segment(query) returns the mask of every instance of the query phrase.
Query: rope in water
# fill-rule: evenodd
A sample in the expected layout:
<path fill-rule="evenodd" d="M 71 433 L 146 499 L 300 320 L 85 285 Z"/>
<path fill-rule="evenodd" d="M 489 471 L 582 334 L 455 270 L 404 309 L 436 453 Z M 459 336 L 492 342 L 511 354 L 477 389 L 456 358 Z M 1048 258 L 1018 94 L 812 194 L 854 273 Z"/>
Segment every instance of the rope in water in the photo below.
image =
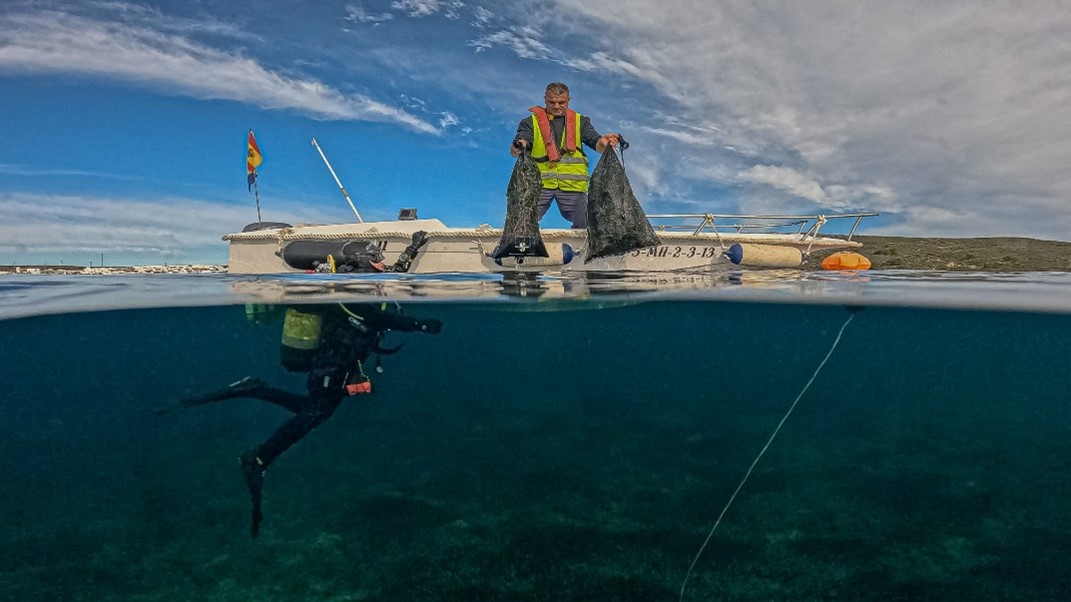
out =
<path fill-rule="evenodd" d="M 786 412 L 763 447 L 750 465 L 742 479 L 719 514 L 713 526 L 699 549 L 692 562 L 681 585 L 679 596 L 679 601 L 683 600 L 685 588 L 695 567 L 725 515 L 758 464 L 803 396 L 814 381 L 835 350 L 840 341 L 845 330 L 854 317 L 855 308 L 849 308 L 849 316 L 840 329 L 831 347 L 810 378 Z"/>

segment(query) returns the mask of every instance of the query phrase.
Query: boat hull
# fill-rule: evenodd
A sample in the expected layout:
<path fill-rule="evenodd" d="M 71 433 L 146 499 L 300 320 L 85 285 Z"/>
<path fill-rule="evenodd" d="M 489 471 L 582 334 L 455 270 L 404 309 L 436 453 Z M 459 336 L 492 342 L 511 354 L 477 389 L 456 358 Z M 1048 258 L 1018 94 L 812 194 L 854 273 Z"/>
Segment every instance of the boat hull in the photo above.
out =
<path fill-rule="evenodd" d="M 438 219 L 411 220 L 330 225 L 302 225 L 229 234 L 223 237 L 229 244 L 228 273 L 244 274 L 301 272 L 307 271 L 287 265 L 282 258 L 284 247 L 294 241 L 323 241 L 325 249 L 336 248 L 346 240 L 368 240 L 379 248 L 388 264 L 393 263 L 410 243 L 414 231 L 422 230 L 428 233 L 429 241 L 412 263 L 410 273 L 481 273 L 522 270 L 605 271 L 643 271 L 650 272 L 700 269 L 725 263 L 722 252 L 735 243 L 765 244 L 797 248 L 805 254 L 821 251 L 858 248 L 861 243 L 834 237 L 810 237 L 797 234 L 762 233 L 727 233 L 657 232 L 662 244 L 622 255 L 586 262 L 583 253 L 587 240 L 586 230 L 545 229 L 540 232 L 548 247 L 569 245 L 571 260 L 560 265 L 543 261 L 517 262 L 511 259 L 496 263 L 488 256 L 502 236 L 502 230 L 485 226 L 474 228 L 447 227 Z"/>

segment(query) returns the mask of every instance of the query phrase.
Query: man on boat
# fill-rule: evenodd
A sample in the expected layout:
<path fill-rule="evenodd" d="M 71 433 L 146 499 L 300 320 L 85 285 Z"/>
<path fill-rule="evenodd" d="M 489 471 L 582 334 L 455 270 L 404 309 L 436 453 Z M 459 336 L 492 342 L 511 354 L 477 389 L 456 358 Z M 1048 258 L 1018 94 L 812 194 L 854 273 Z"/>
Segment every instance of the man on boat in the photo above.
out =
<path fill-rule="evenodd" d="M 542 177 L 542 189 L 538 205 L 540 220 L 548 210 L 552 200 L 556 200 L 561 216 L 570 221 L 573 228 L 587 228 L 588 159 L 583 150 L 584 144 L 599 153 L 620 143 L 620 133 L 600 135 L 591 124 L 589 118 L 569 109 L 569 89 L 564 83 L 554 82 L 547 86 L 544 97 L 545 107 L 530 107 L 531 116 L 520 121 L 510 152 L 515 158 L 522 152 L 529 152 L 536 162 Z"/>
<path fill-rule="evenodd" d="M 251 537 L 257 538 L 262 517 L 261 504 L 264 474 L 273 461 L 312 430 L 330 418 L 346 397 L 372 393 L 372 384 L 364 369 L 364 363 L 372 352 L 376 354 L 376 372 L 382 372 L 378 356 L 392 354 L 402 347 L 388 348 L 380 346 L 384 336 L 390 330 L 439 334 L 442 322 L 434 319 L 418 319 L 404 315 L 396 303 L 296 306 L 287 309 L 283 327 L 281 357 L 283 366 L 289 370 L 307 372 L 306 391 L 304 395 L 272 387 L 262 380 L 251 376 L 239 380 L 220 390 L 182 400 L 155 411 L 159 416 L 173 411 L 236 398 L 258 399 L 281 407 L 293 413 L 267 440 L 241 454 L 239 461 L 252 501 Z"/>

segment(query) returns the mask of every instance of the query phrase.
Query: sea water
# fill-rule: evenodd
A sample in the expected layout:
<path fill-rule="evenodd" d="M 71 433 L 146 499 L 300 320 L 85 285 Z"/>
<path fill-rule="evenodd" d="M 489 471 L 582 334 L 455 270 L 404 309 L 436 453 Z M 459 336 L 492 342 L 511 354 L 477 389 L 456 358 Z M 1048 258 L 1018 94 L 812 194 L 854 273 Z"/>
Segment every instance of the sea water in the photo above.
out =
<path fill-rule="evenodd" d="M 230 276 L 0 277 L 0 598 L 15 600 L 932 600 L 963 599 L 1065 600 L 1071 596 L 1071 275 L 878 272 L 862 275 L 759 273 L 577 277 L 236 277 Z M 280 457 L 266 474 L 262 535 L 248 536 L 249 500 L 236 457 L 271 433 L 287 412 L 256 400 L 232 400 L 156 417 L 153 408 L 254 375 L 300 393 L 305 378 L 279 366 L 281 305 L 371 300 L 399 303 L 407 315 L 443 320 L 442 334 L 389 333 L 386 345 L 405 344 L 373 375 L 374 393 L 348 399 L 333 417 Z M 749 467 L 769 444 L 697 561 L 681 594 L 687 569 Z"/>

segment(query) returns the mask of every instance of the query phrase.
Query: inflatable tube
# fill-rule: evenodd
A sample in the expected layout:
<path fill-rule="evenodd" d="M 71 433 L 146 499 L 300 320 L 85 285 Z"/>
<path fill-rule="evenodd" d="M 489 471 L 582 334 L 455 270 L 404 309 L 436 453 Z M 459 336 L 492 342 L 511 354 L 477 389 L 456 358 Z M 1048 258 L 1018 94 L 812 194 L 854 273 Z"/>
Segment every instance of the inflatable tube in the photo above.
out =
<path fill-rule="evenodd" d="M 795 247 L 742 243 L 735 243 L 722 254 L 734 264 L 743 266 L 756 267 L 787 268 L 798 267 L 803 263 L 803 257 L 801 251 Z"/>
<path fill-rule="evenodd" d="M 287 243 L 281 250 L 281 257 L 287 265 L 293 268 L 303 270 L 312 270 L 316 268 L 316 264 L 326 262 L 328 254 L 334 257 L 337 263 L 341 263 L 353 257 L 368 253 L 369 247 L 375 247 L 375 244 L 367 240 L 351 240 L 320 241 L 316 240 L 298 240 Z"/>
<path fill-rule="evenodd" d="M 824 270 L 868 270 L 871 266 L 870 260 L 861 254 L 852 252 L 837 252 L 828 256 L 822 261 L 821 265 Z"/>
<path fill-rule="evenodd" d="M 575 254 L 571 245 L 564 243 L 560 245 L 550 245 L 546 248 L 547 252 L 547 257 L 515 257 L 509 256 L 496 259 L 492 257 L 495 264 L 509 268 L 514 268 L 521 267 L 528 268 L 551 267 L 560 267 L 569 263 L 573 260 Z"/>

